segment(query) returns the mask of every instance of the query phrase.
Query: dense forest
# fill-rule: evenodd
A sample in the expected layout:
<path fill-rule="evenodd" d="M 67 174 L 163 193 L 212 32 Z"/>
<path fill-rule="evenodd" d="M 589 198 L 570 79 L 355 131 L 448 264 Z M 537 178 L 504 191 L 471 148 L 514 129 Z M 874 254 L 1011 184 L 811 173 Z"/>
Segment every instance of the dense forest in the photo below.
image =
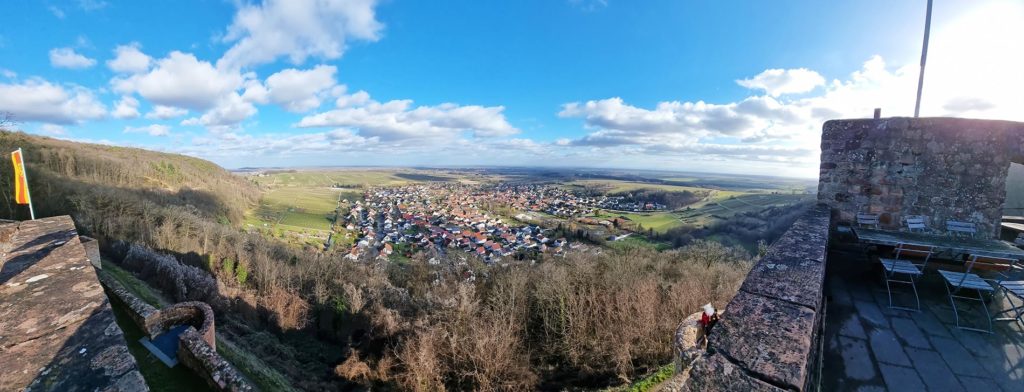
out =
<path fill-rule="evenodd" d="M 244 213 L 258 201 L 261 190 L 249 182 L 201 159 L 136 149 L 70 142 L 12 132 L 0 132 L 0 148 L 24 148 L 33 199 L 38 216 L 71 214 L 81 233 L 100 239 L 105 257 L 130 271 L 172 300 L 202 300 L 211 304 L 217 315 L 218 335 L 262 361 L 268 371 L 246 366 L 243 370 L 263 390 L 344 390 L 370 387 L 411 390 L 495 390 L 597 388 L 628 382 L 671 360 L 671 336 L 677 322 L 707 301 L 724 304 L 734 293 L 752 263 L 747 251 L 701 240 L 676 250 L 661 253 L 643 247 L 573 254 L 563 259 L 489 267 L 469 256 L 420 255 L 405 264 L 374 260 L 349 260 L 313 249 L 292 246 L 240 229 Z M 0 216 L 16 219 L 28 218 L 24 207 L 11 205 L 9 190 L 0 197 Z M 0 165 L 0 188 L 11 189 L 11 165 Z M 431 256 L 443 259 L 438 266 L 425 261 Z"/>

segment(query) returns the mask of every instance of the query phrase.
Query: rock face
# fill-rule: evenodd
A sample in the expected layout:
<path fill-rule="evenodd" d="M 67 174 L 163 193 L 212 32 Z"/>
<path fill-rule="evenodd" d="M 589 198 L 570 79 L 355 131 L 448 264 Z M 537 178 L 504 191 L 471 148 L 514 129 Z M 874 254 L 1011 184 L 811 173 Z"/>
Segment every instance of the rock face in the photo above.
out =
<path fill-rule="evenodd" d="M 857 212 L 878 213 L 882 228 L 894 229 L 902 226 L 904 217 L 915 215 L 927 216 L 929 227 L 944 230 L 946 220 L 973 222 L 977 225 L 980 238 L 998 237 L 1003 204 L 1005 200 L 1005 182 L 1011 162 L 1024 163 L 1024 123 L 950 118 L 888 118 L 884 119 L 835 120 L 824 123 L 821 147 L 821 161 L 818 199 L 832 207 L 838 222 L 853 223 Z"/>
<path fill-rule="evenodd" d="M 2 265 L 0 269 L 0 367 L 0 390 L 119 391 L 144 391 L 148 389 L 126 344 L 122 331 L 116 323 L 112 310 L 70 217 L 62 216 L 31 221 L 0 223 L 0 246 Z"/>

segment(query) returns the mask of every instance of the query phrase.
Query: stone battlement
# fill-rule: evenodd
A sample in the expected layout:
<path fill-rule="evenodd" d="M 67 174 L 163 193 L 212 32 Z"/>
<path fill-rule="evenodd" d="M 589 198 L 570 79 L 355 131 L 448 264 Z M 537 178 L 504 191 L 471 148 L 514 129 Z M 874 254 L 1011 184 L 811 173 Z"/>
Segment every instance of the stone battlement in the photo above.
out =
<path fill-rule="evenodd" d="M 115 321 L 114 315 L 83 242 L 77 233 L 70 217 L 62 216 L 21 222 L 0 221 L 0 343 L 0 390 L 55 390 L 68 391 L 83 390 L 144 391 L 148 389 L 128 348 L 122 331 Z"/>

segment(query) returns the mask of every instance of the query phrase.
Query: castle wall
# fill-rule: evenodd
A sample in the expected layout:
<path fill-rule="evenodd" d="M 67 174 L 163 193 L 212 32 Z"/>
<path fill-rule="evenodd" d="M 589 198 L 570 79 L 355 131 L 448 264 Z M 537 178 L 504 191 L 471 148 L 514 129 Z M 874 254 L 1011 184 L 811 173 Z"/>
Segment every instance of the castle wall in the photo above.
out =
<path fill-rule="evenodd" d="M 834 120 L 824 123 L 821 145 L 821 160 L 818 199 L 831 207 L 837 223 L 854 223 L 857 212 L 879 214 L 881 227 L 885 229 L 900 229 L 906 216 L 921 215 L 927 217 L 929 228 L 944 232 L 947 219 L 976 223 L 979 238 L 998 238 L 1002 209 L 1005 199 L 1005 184 L 1010 162 L 1024 162 L 1024 123 L 952 118 L 887 118 L 883 119 Z"/>

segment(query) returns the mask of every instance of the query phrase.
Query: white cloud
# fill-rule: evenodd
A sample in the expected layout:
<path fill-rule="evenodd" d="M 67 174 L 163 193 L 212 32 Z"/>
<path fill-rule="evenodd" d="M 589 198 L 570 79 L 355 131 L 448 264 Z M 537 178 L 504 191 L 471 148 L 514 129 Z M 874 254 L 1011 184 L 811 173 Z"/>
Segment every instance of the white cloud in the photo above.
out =
<path fill-rule="evenodd" d="M 101 9 L 106 7 L 110 4 L 105 1 L 99 0 L 77 0 L 78 4 L 80 8 L 86 11 L 93 11 Z"/>
<path fill-rule="evenodd" d="M 152 136 L 166 136 L 170 135 L 170 129 L 168 126 L 159 124 L 153 124 L 148 126 L 136 127 L 129 126 L 124 129 L 124 133 L 144 133 L 148 134 Z"/>
<path fill-rule="evenodd" d="M 343 127 L 357 129 L 360 135 L 366 137 L 376 137 L 383 141 L 418 139 L 450 140 L 459 137 L 462 132 L 469 132 L 478 137 L 492 137 L 512 135 L 521 132 L 508 123 L 503 113 L 504 106 L 486 107 L 474 105 L 464 106 L 448 103 L 435 106 L 421 106 L 413 108 L 411 100 L 394 100 L 382 103 L 373 100 L 364 92 L 357 92 L 356 96 L 365 98 L 354 98 L 338 99 L 342 103 L 359 103 L 355 106 L 344 106 L 334 110 L 304 117 L 297 125 L 301 127 Z"/>
<path fill-rule="evenodd" d="M 181 125 L 193 126 L 198 125 L 202 125 L 216 132 L 223 132 L 236 126 L 247 118 L 256 114 L 257 110 L 253 104 L 244 100 L 241 96 L 236 93 L 232 92 L 221 99 L 215 107 L 205 113 L 200 117 L 194 117 L 182 121 Z"/>
<path fill-rule="evenodd" d="M 140 114 L 138 110 L 139 102 L 134 98 L 130 96 L 123 96 L 116 104 L 114 109 L 111 113 L 112 116 L 119 119 L 126 119 L 137 118 Z"/>
<path fill-rule="evenodd" d="M 71 124 L 83 121 L 102 118 L 106 113 L 106 108 L 93 94 L 90 90 L 80 87 L 73 86 L 68 88 L 37 78 L 20 83 L 6 84 L 0 83 L 0 112 L 11 112 L 17 121 L 36 121 L 57 124 Z"/>
<path fill-rule="evenodd" d="M 66 15 L 64 11 L 60 8 L 55 6 L 50 5 L 52 6 L 48 6 L 48 10 L 56 17 L 61 20 L 65 19 Z"/>
<path fill-rule="evenodd" d="M 242 86 L 244 77 L 237 72 L 225 71 L 215 68 L 208 62 L 199 60 L 192 54 L 173 51 L 169 56 L 158 61 L 153 69 L 146 73 L 137 74 L 126 77 L 119 77 L 112 80 L 114 90 L 123 94 L 135 92 L 148 100 L 160 105 L 171 106 L 196 110 L 205 110 L 213 107 L 226 96 Z"/>
<path fill-rule="evenodd" d="M 376 0 L 267 0 L 261 3 L 242 3 L 223 39 L 224 42 L 234 43 L 218 62 L 218 66 L 234 69 L 271 62 L 282 56 L 287 56 L 292 63 L 301 64 L 307 57 L 316 56 L 328 59 L 337 59 L 345 52 L 347 41 L 356 39 L 374 41 L 378 39 L 380 31 L 383 27 L 375 18 Z"/>
<path fill-rule="evenodd" d="M 66 135 L 66 130 L 63 126 L 54 124 L 47 123 L 43 123 L 39 128 L 41 132 L 50 135 L 57 136 L 61 136 Z"/>
<path fill-rule="evenodd" d="M 96 60 L 89 58 L 75 52 L 72 48 L 65 47 L 63 48 L 55 48 L 49 51 L 49 58 L 52 66 L 59 68 L 82 69 L 91 67 L 96 64 Z"/>
<path fill-rule="evenodd" d="M 155 105 L 151 111 L 145 115 L 145 118 L 150 119 L 157 119 L 164 120 L 179 117 L 184 115 L 188 113 L 188 110 L 169 106 L 159 105 Z"/>
<path fill-rule="evenodd" d="M 740 85 L 747 88 L 763 90 L 769 95 L 775 97 L 786 94 L 806 93 L 825 83 L 825 79 L 821 75 L 814 71 L 803 68 L 796 69 L 769 69 L 751 78 L 735 81 Z"/>
<path fill-rule="evenodd" d="M 290 112 L 305 112 L 318 108 L 321 103 L 321 97 L 336 84 L 334 76 L 337 68 L 333 66 L 319 65 L 309 70 L 285 69 L 273 74 L 267 78 L 265 84 L 269 101 L 280 105 Z"/>
<path fill-rule="evenodd" d="M 0 68 L 0 76 L 2 76 L 9 79 L 13 79 L 17 77 L 17 73 L 8 69 Z"/>
<path fill-rule="evenodd" d="M 260 156 L 271 156 L 275 157 L 292 156 L 299 154 L 324 153 L 350 151 L 364 152 L 373 150 L 378 144 L 378 140 L 373 138 L 365 138 L 349 130 L 343 129 L 336 129 L 328 131 L 300 134 L 267 134 L 257 136 L 227 132 L 195 138 L 189 147 L 185 147 L 180 151 L 192 155 L 210 157 L 228 157 L 235 158 L 241 156 L 251 157 Z"/>
<path fill-rule="evenodd" d="M 106 62 L 108 68 L 116 72 L 125 73 L 136 73 L 143 72 L 149 69 L 152 58 L 140 51 L 138 42 L 127 45 L 119 45 L 114 49 L 115 58 Z"/>

